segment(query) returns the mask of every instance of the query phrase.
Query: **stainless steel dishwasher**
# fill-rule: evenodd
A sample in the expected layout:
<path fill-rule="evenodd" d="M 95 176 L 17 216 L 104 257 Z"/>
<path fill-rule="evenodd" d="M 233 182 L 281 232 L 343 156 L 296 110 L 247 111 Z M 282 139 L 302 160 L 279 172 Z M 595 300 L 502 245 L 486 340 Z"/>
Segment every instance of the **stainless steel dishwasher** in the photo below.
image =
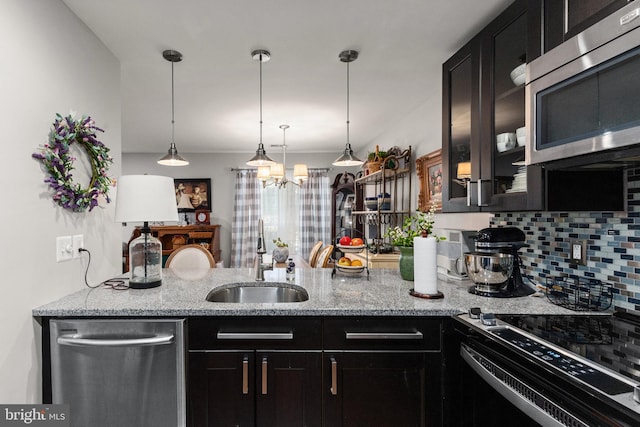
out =
<path fill-rule="evenodd" d="M 67 320 L 50 320 L 52 399 L 54 404 L 65 403 L 70 405 L 71 427 L 145 427 L 180 427 L 186 424 L 184 319 L 130 320 L 71 319 Z"/>

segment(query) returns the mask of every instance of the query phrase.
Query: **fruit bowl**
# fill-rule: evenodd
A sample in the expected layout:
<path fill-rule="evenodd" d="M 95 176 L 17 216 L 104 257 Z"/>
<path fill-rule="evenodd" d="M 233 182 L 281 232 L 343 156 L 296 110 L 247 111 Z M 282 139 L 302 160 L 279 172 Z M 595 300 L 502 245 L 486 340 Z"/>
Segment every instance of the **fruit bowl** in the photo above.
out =
<path fill-rule="evenodd" d="M 364 270 L 365 266 L 352 266 L 336 264 L 336 269 L 344 273 L 360 273 Z"/>
<path fill-rule="evenodd" d="M 344 253 L 356 253 L 360 252 L 365 249 L 366 245 L 353 246 L 349 245 L 343 245 L 337 244 L 339 245 L 336 245 L 338 250 Z"/>

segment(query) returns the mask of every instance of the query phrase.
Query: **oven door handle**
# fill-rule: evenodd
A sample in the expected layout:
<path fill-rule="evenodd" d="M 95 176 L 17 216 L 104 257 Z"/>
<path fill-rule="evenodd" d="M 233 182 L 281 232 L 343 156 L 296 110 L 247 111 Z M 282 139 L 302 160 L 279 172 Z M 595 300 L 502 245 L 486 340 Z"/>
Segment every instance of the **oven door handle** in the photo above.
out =
<path fill-rule="evenodd" d="M 542 425 L 549 426 L 563 426 L 567 425 L 557 420 L 551 413 L 564 415 L 560 418 L 573 421 L 570 425 L 581 426 L 588 426 L 588 425 L 570 413 L 558 406 L 536 390 L 532 388 L 502 368 L 496 363 L 464 343 L 461 343 L 460 354 L 467 364 L 490 386 L 511 403 L 532 419 Z M 508 385 L 502 380 L 497 377 L 492 372 L 501 372 L 501 378 L 508 378 L 508 384 L 518 384 L 518 391 Z M 534 402 L 542 403 L 546 410 L 544 410 Z M 525 394 L 530 398 L 524 398 Z M 526 389 L 526 393 L 521 392 Z M 490 371 L 487 366 L 492 368 Z"/>

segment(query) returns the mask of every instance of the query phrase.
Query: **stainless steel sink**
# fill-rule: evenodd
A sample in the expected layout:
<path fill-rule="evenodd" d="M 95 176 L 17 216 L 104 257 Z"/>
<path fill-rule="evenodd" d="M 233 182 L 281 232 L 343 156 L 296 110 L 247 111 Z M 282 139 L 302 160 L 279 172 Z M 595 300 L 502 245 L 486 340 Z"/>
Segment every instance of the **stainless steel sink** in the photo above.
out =
<path fill-rule="evenodd" d="M 240 283 L 234 283 L 215 288 L 208 293 L 206 300 L 212 302 L 237 303 L 287 303 L 307 301 L 309 298 L 308 292 L 302 287 L 290 283 L 276 282 L 244 282 Z"/>

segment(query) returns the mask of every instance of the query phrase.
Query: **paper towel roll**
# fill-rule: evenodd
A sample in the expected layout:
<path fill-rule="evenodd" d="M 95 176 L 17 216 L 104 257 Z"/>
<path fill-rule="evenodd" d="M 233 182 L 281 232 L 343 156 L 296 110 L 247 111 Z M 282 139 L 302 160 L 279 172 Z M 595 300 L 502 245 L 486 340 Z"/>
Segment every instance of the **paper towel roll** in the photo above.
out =
<path fill-rule="evenodd" d="M 419 293 L 433 295 L 437 293 L 437 252 L 436 247 L 437 241 L 435 237 L 430 236 L 425 238 L 419 237 L 414 237 L 414 290 Z"/>

